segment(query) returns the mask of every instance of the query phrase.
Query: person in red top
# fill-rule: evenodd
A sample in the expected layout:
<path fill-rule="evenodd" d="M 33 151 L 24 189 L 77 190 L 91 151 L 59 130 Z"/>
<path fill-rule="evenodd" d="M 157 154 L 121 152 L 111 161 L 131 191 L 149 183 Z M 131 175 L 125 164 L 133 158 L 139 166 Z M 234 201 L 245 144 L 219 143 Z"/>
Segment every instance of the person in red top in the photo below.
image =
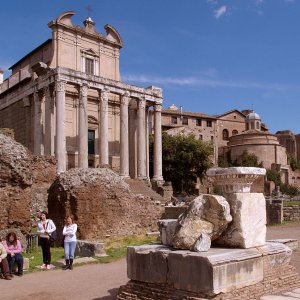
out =
<path fill-rule="evenodd" d="M 2 243 L 7 253 L 7 258 L 9 266 L 9 269 L 11 276 L 14 272 L 14 266 L 16 262 L 17 264 L 18 270 L 16 275 L 21 276 L 23 275 L 23 263 L 22 248 L 20 240 L 18 240 L 16 235 L 13 231 L 7 234 L 6 240 L 2 241 Z"/>

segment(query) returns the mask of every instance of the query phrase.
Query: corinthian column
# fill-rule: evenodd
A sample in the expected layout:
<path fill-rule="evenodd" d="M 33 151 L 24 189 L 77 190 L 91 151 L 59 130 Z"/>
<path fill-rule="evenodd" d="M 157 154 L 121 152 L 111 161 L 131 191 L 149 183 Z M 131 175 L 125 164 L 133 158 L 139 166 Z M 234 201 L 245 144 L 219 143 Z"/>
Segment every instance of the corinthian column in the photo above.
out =
<path fill-rule="evenodd" d="M 57 168 L 57 172 L 58 174 L 66 171 L 66 148 L 65 125 L 65 82 L 63 81 L 57 81 L 55 86 L 56 94 L 56 150 Z"/>
<path fill-rule="evenodd" d="M 129 97 L 129 92 L 125 92 L 125 94 L 121 96 L 120 115 L 120 175 L 125 178 L 129 178 L 129 149 L 128 122 L 128 107 L 130 98 Z"/>
<path fill-rule="evenodd" d="M 161 112 L 162 108 L 161 104 L 156 104 L 154 107 L 154 167 L 153 165 L 154 173 L 153 180 L 156 181 L 161 181 L 163 180 L 162 171 L 162 139 L 161 118 Z"/>
<path fill-rule="evenodd" d="M 99 155 L 100 155 L 99 160 L 100 165 L 104 165 L 109 163 L 108 139 L 108 96 L 109 90 L 105 89 L 101 91 L 99 96 L 100 100 L 100 105 L 99 109 L 100 113 L 99 119 L 100 117 L 99 141 L 99 150 L 100 148 Z"/>
<path fill-rule="evenodd" d="M 80 87 L 79 112 L 79 167 L 82 168 L 88 168 L 88 115 L 87 106 L 88 86 L 84 85 Z"/>
<path fill-rule="evenodd" d="M 146 177 L 146 132 L 145 111 L 146 101 L 143 99 L 139 99 L 138 102 L 138 110 L 137 114 L 138 124 L 138 146 L 138 157 L 137 162 L 138 178 L 141 179 L 145 179 Z"/>
<path fill-rule="evenodd" d="M 44 94 L 43 91 L 39 91 L 34 93 L 34 150 L 34 154 L 38 155 L 42 155 L 44 154 L 43 139 L 43 134 L 42 113 L 42 103 L 44 98 Z"/>

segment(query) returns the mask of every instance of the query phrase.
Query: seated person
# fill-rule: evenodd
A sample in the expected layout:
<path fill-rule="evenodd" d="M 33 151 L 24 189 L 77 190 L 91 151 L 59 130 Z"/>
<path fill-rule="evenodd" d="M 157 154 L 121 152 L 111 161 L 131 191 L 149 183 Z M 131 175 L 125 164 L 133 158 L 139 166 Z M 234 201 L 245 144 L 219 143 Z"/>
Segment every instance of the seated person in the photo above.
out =
<path fill-rule="evenodd" d="M 9 266 L 9 269 L 11 276 L 14 272 L 14 266 L 16 262 L 17 264 L 18 270 L 16 275 L 21 276 L 23 275 L 23 258 L 21 252 L 22 252 L 22 248 L 20 240 L 18 240 L 16 235 L 13 231 L 7 234 L 6 240 L 2 241 L 2 243 L 7 253 L 7 258 Z"/>
<path fill-rule="evenodd" d="M 0 266 L 2 273 L 0 273 L 0 278 L 3 278 L 7 280 L 11 280 L 12 278 L 12 277 L 9 272 L 9 268 L 7 258 L 7 254 L 5 249 L 1 242 L 0 244 Z"/>

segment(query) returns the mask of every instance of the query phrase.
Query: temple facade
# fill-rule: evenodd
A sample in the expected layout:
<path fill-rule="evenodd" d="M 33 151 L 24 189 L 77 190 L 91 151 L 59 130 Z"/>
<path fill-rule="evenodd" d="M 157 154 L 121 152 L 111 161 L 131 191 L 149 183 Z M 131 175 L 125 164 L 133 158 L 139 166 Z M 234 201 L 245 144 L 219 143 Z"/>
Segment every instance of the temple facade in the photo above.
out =
<path fill-rule="evenodd" d="M 161 124 L 162 89 L 154 86 L 143 88 L 123 83 L 120 78 L 119 63 L 119 52 L 123 45 L 120 35 L 112 25 L 105 25 L 105 36 L 95 31 L 95 22 L 89 17 L 84 22 L 84 27 L 73 25 L 71 18 L 76 12 L 68 11 L 49 23 L 48 27 L 52 30 L 52 37 L 11 66 L 12 75 L 0 84 L 0 127 L 14 128 L 16 140 L 26 146 L 36 155 L 51 155 L 57 157 L 57 172 L 61 173 L 72 167 L 93 167 L 108 165 L 125 178 L 149 179 L 148 127 L 150 111 L 153 116 L 154 137 L 154 181 L 162 181 Z"/>

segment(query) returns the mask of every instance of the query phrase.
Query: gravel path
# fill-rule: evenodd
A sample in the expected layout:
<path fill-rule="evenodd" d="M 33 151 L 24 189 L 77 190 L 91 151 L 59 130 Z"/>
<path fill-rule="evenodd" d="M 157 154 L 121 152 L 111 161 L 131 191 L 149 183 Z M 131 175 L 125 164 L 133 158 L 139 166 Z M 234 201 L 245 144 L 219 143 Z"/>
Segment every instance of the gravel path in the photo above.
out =
<path fill-rule="evenodd" d="M 125 284 L 128 280 L 126 274 L 126 260 L 123 259 L 119 261 L 107 264 L 94 264 L 76 267 L 71 271 L 54 270 L 38 272 L 27 274 L 20 278 L 15 276 L 13 280 L 10 281 L 0 280 L 0 298 L 7 300 L 18 300 L 16 299 L 29 300 L 35 299 L 44 300 L 114 300 L 117 293 L 119 286 Z M 293 238 L 300 239 L 300 222 L 296 222 L 287 225 L 268 227 L 267 234 L 267 239 L 286 238 Z M 300 274 L 300 245 L 297 251 L 293 252 L 292 263 Z M 269 296 L 263 299 L 281 299 L 288 299 L 286 298 L 277 298 L 274 296 Z"/>
<path fill-rule="evenodd" d="M 11 300 L 31 300 L 35 299 L 44 300 L 114 300 L 119 287 L 128 281 L 126 273 L 126 260 L 123 259 L 119 261 L 107 264 L 95 264 L 75 267 L 72 271 L 68 270 L 64 271 L 60 270 L 48 270 L 27 274 L 20 278 L 16 276 L 11 281 L 3 280 L 0 281 L 0 299 Z"/>

